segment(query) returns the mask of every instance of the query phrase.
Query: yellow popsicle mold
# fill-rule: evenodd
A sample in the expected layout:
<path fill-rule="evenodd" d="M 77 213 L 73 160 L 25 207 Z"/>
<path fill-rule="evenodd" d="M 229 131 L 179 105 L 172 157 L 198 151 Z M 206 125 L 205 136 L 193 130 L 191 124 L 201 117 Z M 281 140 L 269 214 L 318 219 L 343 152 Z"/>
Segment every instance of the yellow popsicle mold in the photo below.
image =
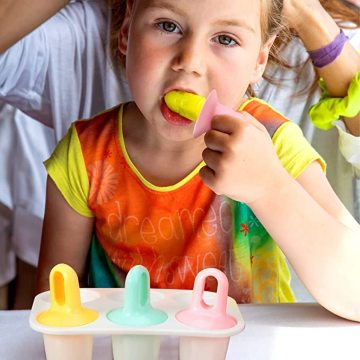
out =
<path fill-rule="evenodd" d="M 204 104 L 206 100 L 204 97 L 183 91 L 179 91 L 171 91 L 165 95 L 164 99 L 166 104 L 172 111 L 177 113 L 186 118 L 193 121 L 196 121 Z"/>
<path fill-rule="evenodd" d="M 97 311 L 83 307 L 81 303 L 78 278 L 76 272 L 69 266 L 65 264 L 58 264 L 50 271 L 50 308 L 37 316 L 37 321 L 43 325 L 59 327 L 71 327 L 84 325 L 94 321 L 97 319 L 99 315 Z"/>

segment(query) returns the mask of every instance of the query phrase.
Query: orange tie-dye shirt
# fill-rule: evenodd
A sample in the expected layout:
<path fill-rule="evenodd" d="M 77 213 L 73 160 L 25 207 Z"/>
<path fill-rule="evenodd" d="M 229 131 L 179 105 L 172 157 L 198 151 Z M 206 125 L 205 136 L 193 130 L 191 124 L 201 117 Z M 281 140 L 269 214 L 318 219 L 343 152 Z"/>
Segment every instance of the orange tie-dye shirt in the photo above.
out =
<path fill-rule="evenodd" d="M 253 213 L 246 205 L 214 193 L 204 185 L 198 173 L 202 163 L 179 183 L 168 187 L 156 187 L 143 178 L 129 158 L 122 135 L 122 105 L 97 116 L 91 120 L 76 122 L 46 165 L 49 173 L 69 203 L 74 209 L 87 216 L 95 216 L 96 236 L 109 262 L 114 269 L 113 275 L 122 277 L 135 265 L 142 264 L 150 271 L 151 287 L 192 289 L 196 273 L 205 268 L 216 267 L 225 272 L 229 279 L 231 296 L 239 302 L 273 302 L 294 300 L 289 284 L 289 274 L 283 254 Z M 262 122 L 271 134 L 280 159 L 292 176 L 297 177 L 313 160 L 320 160 L 319 156 L 303 138 L 297 127 L 261 101 L 251 100 L 242 107 Z M 208 283 L 208 289 L 215 289 L 216 284 Z M 73 171 L 76 167 L 84 166 L 85 170 Z"/>

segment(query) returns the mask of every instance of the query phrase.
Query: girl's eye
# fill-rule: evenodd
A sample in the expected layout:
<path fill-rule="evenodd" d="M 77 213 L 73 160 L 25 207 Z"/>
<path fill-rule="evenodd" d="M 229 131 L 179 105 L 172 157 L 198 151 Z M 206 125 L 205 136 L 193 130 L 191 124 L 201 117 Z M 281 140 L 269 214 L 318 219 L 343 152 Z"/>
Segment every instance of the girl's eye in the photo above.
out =
<path fill-rule="evenodd" d="M 219 43 L 221 45 L 225 46 L 229 46 L 229 47 L 238 45 L 238 43 L 231 37 L 227 35 L 220 35 L 215 38 L 215 42 Z"/>
<path fill-rule="evenodd" d="M 173 33 L 179 33 L 180 31 L 180 30 L 176 24 L 172 22 L 168 21 L 162 21 L 157 24 L 160 29 L 166 32 Z"/>

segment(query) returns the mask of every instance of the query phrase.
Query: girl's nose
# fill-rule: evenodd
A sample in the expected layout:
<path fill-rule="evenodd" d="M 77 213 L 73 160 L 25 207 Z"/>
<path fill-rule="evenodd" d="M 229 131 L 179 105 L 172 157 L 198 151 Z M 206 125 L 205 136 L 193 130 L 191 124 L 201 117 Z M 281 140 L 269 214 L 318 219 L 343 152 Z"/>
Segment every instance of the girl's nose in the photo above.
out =
<path fill-rule="evenodd" d="M 178 47 L 176 55 L 173 60 L 172 65 L 172 69 L 177 72 L 184 71 L 185 73 L 192 74 L 196 76 L 200 76 L 204 75 L 206 67 L 206 58 L 205 49 L 198 44 L 195 39 L 190 38 L 183 38 L 179 44 L 178 42 Z"/>

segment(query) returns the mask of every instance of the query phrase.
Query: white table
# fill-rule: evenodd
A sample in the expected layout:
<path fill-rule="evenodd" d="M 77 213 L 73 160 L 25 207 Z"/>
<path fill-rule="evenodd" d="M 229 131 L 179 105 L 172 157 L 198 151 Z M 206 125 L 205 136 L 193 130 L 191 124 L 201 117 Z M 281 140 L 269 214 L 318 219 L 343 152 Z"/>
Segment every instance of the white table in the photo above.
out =
<path fill-rule="evenodd" d="M 239 305 L 246 325 L 244 331 L 231 339 L 227 356 L 227 360 L 277 360 L 310 359 L 343 360 L 360 359 L 360 324 L 338 318 L 316 304 L 257 305 Z M 0 311 L 0 360 L 45 360 L 45 356 L 41 334 L 35 332 L 30 328 L 28 323 L 29 311 Z M 93 357 L 94 360 L 111 360 L 111 337 L 101 337 L 95 337 Z M 178 338 L 164 337 L 161 347 L 161 360 L 178 360 Z M 201 353 L 198 360 L 207 360 L 201 358 Z"/>

